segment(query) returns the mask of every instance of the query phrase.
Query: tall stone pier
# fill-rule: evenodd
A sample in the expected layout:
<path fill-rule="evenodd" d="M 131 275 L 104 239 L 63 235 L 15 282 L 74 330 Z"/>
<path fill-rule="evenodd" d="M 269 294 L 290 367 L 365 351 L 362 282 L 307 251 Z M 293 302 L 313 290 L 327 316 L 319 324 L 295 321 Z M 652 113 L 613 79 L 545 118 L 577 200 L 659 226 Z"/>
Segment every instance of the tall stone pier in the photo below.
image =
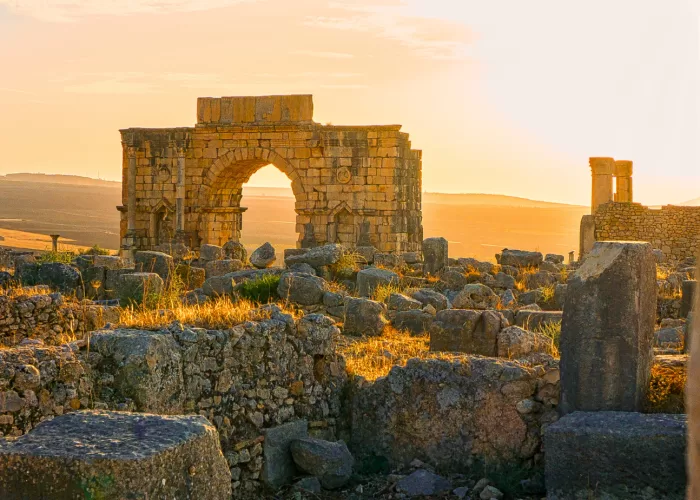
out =
<path fill-rule="evenodd" d="M 589 164 L 591 169 L 592 181 L 592 198 L 591 213 L 594 214 L 597 208 L 601 205 L 614 200 L 613 181 L 613 176 L 615 172 L 615 159 L 607 157 L 590 157 Z"/>
<path fill-rule="evenodd" d="M 694 318 L 689 335 L 693 337 L 690 346 L 690 355 L 688 363 L 686 394 L 686 410 L 688 418 L 688 457 L 687 466 L 689 481 L 688 492 L 686 498 L 691 499 L 700 498 L 700 293 L 695 293 Z M 700 276 L 700 266 L 699 264 L 697 276 Z"/>
<path fill-rule="evenodd" d="M 562 414 L 578 411 L 640 411 L 645 399 L 653 356 L 653 340 L 656 311 L 656 279 L 655 262 L 650 244 L 641 242 L 597 242 L 583 264 L 569 281 L 563 317 L 561 340 L 561 398 L 559 407 Z"/>

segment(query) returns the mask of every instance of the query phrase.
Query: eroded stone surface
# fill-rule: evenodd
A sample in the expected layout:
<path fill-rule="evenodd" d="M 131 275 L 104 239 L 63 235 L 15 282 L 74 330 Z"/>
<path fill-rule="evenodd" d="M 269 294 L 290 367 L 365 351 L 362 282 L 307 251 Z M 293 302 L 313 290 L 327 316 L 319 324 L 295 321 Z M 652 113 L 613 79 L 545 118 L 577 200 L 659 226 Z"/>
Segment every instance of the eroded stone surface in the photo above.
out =
<path fill-rule="evenodd" d="M 5 498 L 168 498 L 228 500 L 231 495 L 231 474 L 221 451 L 216 430 L 203 416 L 169 416 L 99 411 L 81 411 L 68 414 L 43 423 L 31 432 L 13 441 L 0 442 L 0 490 Z"/>

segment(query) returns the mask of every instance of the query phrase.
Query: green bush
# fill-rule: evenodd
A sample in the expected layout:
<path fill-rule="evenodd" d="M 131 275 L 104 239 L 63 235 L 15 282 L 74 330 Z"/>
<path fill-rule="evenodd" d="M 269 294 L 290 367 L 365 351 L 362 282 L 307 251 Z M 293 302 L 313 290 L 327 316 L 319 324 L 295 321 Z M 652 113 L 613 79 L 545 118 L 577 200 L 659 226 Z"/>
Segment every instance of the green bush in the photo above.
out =
<path fill-rule="evenodd" d="M 94 245 L 88 249 L 84 249 L 79 253 L 82 255 L 110 255 L 110 251 L 101 247 L 97 244 Z"/>
<path fill-rule="evenodd" d="M 258 303 L 270 303 L 278 298 L 277 291 L 280 280 L 279 276 L 270 274 L 266 274 L 259 278 L 242 283 L 238 291 L 241 297 Z"/>
<path fill-rule="evenodd" d="M 75 256 L 74 252 L 66 251 L 59 251 L 55 252 L 51 251 L 46 251 L 36 257 L 36 262 L 41 264 L 48 263 L 57 263 L 70 264 Z"/>

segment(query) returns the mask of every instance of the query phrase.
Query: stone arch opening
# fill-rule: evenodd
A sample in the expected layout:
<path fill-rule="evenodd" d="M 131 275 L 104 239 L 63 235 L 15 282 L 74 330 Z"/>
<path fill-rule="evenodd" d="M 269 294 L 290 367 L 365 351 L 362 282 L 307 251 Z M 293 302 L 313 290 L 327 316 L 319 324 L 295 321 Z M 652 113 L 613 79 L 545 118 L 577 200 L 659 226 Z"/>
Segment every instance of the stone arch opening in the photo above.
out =
<path fill-rule="evenodd" d="M 297 247 L 299 236 L 296 230 L 296 222 L 295 201 L 291 189 L 291 181 L 273 165 L 268 165 L 255 172 L 243 186 L 240 204 L 242 211 L 241 241 L 248 250 L 249 254 L 257 247 L 266 242 L 272 243 L 276 250 L 278 255 L 282 255 L 285 249 Z"/>
<path fill-rule="evenodd" d="M 249 180 L 251 176 L 262 168 L 271 165 L 286 175 L 290 182 L 295 199 L 296 222 L 295 231 L 299 240 L 300 226 L 304 223 L 299 218 L 300 200 L 304 192 L 298 173 L 285 159 L 271 151 L 259 148 L 234 151 L 223 158 L 219 158 L 212 166 L 203 181 L 198 204 L 201 212 L 200 229 L 200 238 L 202 243 L 221 245 L 230 240 L 240 241 L 245 207 L 240 207 L 243 194 L 243 187 Z"/>

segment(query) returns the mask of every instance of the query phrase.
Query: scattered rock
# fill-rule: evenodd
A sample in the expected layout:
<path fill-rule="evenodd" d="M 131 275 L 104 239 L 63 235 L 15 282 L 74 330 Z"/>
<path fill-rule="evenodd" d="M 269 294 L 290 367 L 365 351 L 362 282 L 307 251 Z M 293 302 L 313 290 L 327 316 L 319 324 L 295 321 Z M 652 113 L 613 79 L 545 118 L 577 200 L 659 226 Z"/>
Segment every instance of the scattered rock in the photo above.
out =
<path fill-rule="evenodd" d="M 396 485 L 397 492 L 403 493 L 410 497 L 440 495 L 447 493 L 452 489 L 451 483 L 443 477 L 423 469 L 419 469 L 399 481 Z"/>
<path fill-rule="evenodd" d="M 318 478 L 322 486 L 327 489 L 335 489 L 341 487 L 347 483 L 351 477 L 354 460 L 345 443 L 341 441 L 333 442 L 312 438 L 305 438 L 292 441 L 290 448 L 295 463 L 301 470 Z"/>
<path fill-rule="evenodd" d="M 268 268 L 272 266 L 276 259 L 276 254 L 274 248 L 268 241 L 261 246 L 256 249 L 250 256 L 250 261 L 253 266 L 259 269 L 263 269 Z"/>
<path fill-rule="evenodd" d="M 347 298 L 345 305 L 345 320 L 343 328 L 343 332 L 348 335 L 357 335 L 378 336 L 382 334 L 388 322 L 385 316 L 385 305 L 381 303 L 365 298 Z"/>

